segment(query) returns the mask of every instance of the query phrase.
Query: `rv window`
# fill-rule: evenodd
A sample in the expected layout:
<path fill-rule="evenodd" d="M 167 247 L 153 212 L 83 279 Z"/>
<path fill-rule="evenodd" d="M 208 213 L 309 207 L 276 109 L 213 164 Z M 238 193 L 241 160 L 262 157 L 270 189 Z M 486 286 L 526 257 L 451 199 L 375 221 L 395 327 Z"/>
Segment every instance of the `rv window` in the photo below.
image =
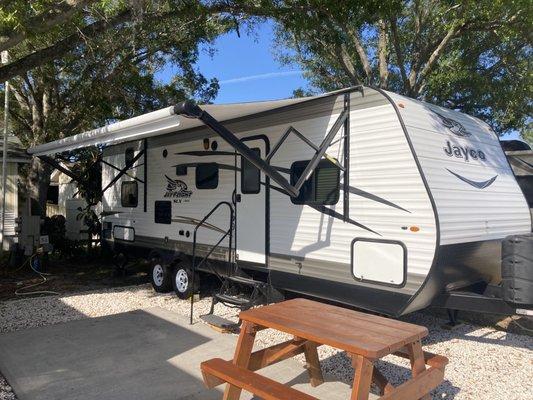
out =
<path fill-rule="evenodd" d="M 326 205 L 333 205 L 337 203 L 339 199 L 340 173 L 337 166 L 327 160 L 321 160 L 309 179 L 304 184 L 301 188 L 298 196 L 290 199 L 295 204 Z M 305 169 L 309 161 L 296 161 L 291 166 L 291 185 L 295 185 L 298 180 Z"/>
<path fill-rule="evenodd" d="M 244 194 L 256 194 L 260 192 L 260 170 L 245 158 L 241 156 L 241 192 Z M 260 148 L 252 148 L 251 150 L 260 158 Z"/>
<path fill-rule="evenodd" d="M 219 176 L 219 168 L 217 163 L 203 163 L 196 166 L 196 187 L 199 189 L 213 189 L 217 188 L 218 184 Z"/>
<path fill-rule="evenodd" d="M 138 186 L 137 182 L 131 181 L 122 182 L 121 189 L 121 203 L 122 207 L 133 207 L 131 208 L 137 207 L 138 203 Z"/>
<path fill-rule="evenodd" d="M 169 201 L 155 201 L 155 210 L 154 214 L 155 218 L 155 223 L 166 224 L 171 224 L 171 202 Z"/>
<path fill-rule="evenodd" d="M 129 165 L 131 166 L 132 161 L 134 157 L 134 149 L 132 148 L 127 148 L 125 152 L 125 165 Z"/>
<path fill-rule="evenodd" d="M 59 197 L 59 186 L 57 185 L 52 185 L 48 187 L 47 194 L 47 204 L 49 204 L 58 205 Z"/>

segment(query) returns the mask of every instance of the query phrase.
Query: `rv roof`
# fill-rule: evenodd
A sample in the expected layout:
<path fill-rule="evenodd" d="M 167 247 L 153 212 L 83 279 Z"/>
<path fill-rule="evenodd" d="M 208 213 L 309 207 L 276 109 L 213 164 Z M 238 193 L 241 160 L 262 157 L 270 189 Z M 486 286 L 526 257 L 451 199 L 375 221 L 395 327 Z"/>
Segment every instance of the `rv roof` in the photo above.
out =
<path fill-rule="evenodd" d="M 181 131 L 202 125 L 201 121 L 174 114 L 174 105 L 166 108 L 138 116 L 65 138 L 29 148 L 27 153 L 35 155 L 44 155 L 58 153 L 95 145 L 114 144 Z M 316 96 L 269 101 L 212 105 L 202 105 L 201 107 L 219 121 L 225 121 L 248 116 L 312 100 L 317 98 L 329 96 L 353 89 L 349 88 Z"/>

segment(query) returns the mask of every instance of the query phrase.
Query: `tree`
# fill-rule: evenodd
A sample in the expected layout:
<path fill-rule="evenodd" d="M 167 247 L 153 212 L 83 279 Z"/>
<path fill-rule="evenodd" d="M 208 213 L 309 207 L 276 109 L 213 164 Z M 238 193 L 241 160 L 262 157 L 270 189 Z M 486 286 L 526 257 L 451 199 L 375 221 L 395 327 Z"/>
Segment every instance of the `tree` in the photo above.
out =
<path fill-rule="evenodd" d="M 183 21 L 184 16 L 189 16 L 193 22 L 196 16 L 210 17 L 215 20 L 230 17 L 232 24 L 237 25 L 237 18 L 246 10 L 252 15 L 261 14 L 261 5 L 254 5 L 253 1 L 246 1 L 155 0 L 34 0 L 30 3 L 26 0 L 11 0 L 0 8 L 0 51 L 14 51 L 18 54 L 7 64 L 0 66 L 0 82 L 3 82 L 48 62 L 60 59 L 84 45 L 87 41 L 95 39 L 121 28 L 126 24 L 153 23 Z M 23 46 L 29 42 L 31 46 Z"/>
<path fill-rule="evenodd" d="M 208 42 L 228 27 L 224 19 L 204 14 L 196 9 L 184 9 L 179 18 L 165 19 L 141 18 L 123 23 L 114 30 L 103 33 L 94 39 L 88 39 L 58 60 L 45 63 L 12 79 L 11 86 L 14 93 L 10 107 L 13 131 L 26 147 L 32 146 L 84 131 L 110 122 L 153 110 L 191 97 L 203 102 L 209 102 L 217 92 L 218 86 L 217 80 L 207 81 L 195 68 L 199 43 Z M 38 158 L 33 158 L 27 172 L 27 191 L 40 215 L 44 213 L 50 173 L 53 168 Z M 12 50 L 16 58 L 49 41 L 49 36 L 27 39 L 17 45 L 17 51 Z M 162 84 L 154 78 L 154 73 L 168 62 L 174 65 L 177 71 L 170 84 Z"/>
<path fill-rule="evenodd" d="M 457 1 L 423 0 L 378 2 L 374 1 L 345 1 L 293 0 L 295 12 L 285 14 L 277 19 L 278 44 L 291 50 L 278 52 L 280 59 L 287 63 L 295 63 L 306 69 L 306 75 L 316 89 L 327 90 L 366 83 L 460 110 L 480 117 L 492 125 L 499 134 L 512 130 L 525 131 L 531 110 L 531 73 L 529 62 L 531 55 L 531 23 L 530 2 L 526 0 L 499 0 Z"/>

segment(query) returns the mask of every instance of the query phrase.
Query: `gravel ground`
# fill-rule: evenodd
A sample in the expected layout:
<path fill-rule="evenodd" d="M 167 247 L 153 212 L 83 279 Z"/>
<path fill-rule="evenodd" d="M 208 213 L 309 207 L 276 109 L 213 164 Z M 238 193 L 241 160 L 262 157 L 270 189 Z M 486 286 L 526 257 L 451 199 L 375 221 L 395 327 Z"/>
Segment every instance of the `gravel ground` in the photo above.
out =
<path fill-rule="evenodd" d="M 444 320 L 420 312 L 406 316 L 405 321 L 427 326 L 431 334 L 424 340 L 424 349 L 447 357 L 451 360 L 446 370 L 444 383 L 433 394 L 433 399 L 472 400 L 476 399 L 507 400 L 533 399 L 533 337 L 508 333 L 489 328 L 465 324 L 452 331 L 440 328 Z M 0 333 L 91 317 L 97 317 L 157 306 L 182 315 L 188 315 L 189 302 L 180 301 L 172 294 L 157 294 L 147 285 L 106 289 L 96 291 L 52 297 L 30 298 L 0 303 Z M 323 345 L 319 350 L 323 370 L 346 382 L 351 382 L 353 374 L 349 359 L 344 353 Z M 389 355 L 375 364 L 393 384 L 398 384 L 409 377 L 408 361 Z M 285 334 L 268 330 L 258 333 L 259 346 L 267 346 L 287 339 Z M 12 400 L 17 399 L 7 382 L 0 376 L 0 400 Z M 205 298 L 196 303 L 195 316 L 207 313 L 211 299 Z M 236 318 L 237 311 L 217 304 L 216 314 L 229 318 Z M 303 356 L 298 358 L 303 363 Z"/>

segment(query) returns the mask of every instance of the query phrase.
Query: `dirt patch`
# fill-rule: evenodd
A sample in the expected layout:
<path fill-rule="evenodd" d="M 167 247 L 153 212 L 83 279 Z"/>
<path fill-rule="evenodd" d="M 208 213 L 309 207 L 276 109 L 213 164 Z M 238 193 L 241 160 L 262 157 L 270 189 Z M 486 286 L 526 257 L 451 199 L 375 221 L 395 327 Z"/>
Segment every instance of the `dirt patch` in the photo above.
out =
<path fill-rule="evenodd" d="M 34 291 L 52 291 L 60 294 L 74 292 L 80 292 L 104 288 L 137 285 L 149 282 L 148 265 L 143 262 L 128 264 L 125 270 L 118 270 L 111 260 L 107 260 L 93 256 L 80 256 L 70 259 L 49 259 L 45 266 L 41 271 L 45 273 L 46 282 L 42 283 L 44 278 L 31 269 L 28 260 L 19 268 L 10 268 L 3 265 L 0 269 L 0 301 L 24 297 L 38 296 L 40 294 L 28 295 L 17 295 L 16 292 L 23 293 Z M 35 284 L 40 284 L 33 287 L 28 287 Z"/>

